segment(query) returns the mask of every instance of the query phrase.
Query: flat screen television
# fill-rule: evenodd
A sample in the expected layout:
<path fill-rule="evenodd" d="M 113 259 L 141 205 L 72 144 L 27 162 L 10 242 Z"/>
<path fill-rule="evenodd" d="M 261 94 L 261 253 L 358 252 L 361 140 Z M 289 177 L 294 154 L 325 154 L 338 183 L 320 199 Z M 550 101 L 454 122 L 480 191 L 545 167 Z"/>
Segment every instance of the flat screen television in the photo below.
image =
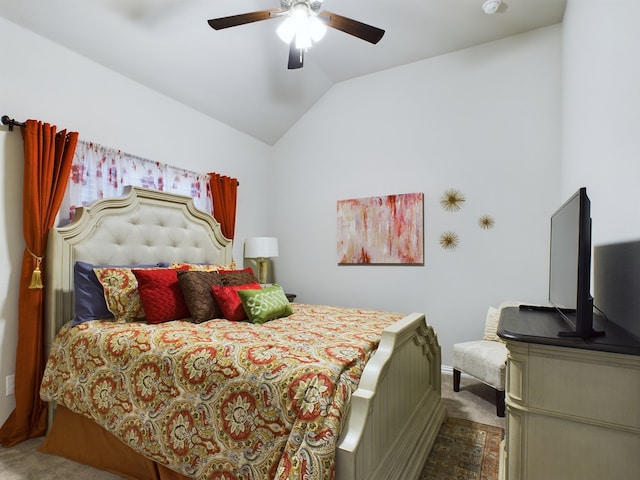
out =
<path fill-rule="evenodd" d="M 604 335 L 604 333 L 593 330 L 593 298 L 590 292 L 591 258 L 591 228 L 590 201 L 583 186 L 551 216 L 549 275 L 549 301 L 570 326 L 571 330 L 558 332 L 558 336 L 572 336 L 586 338 Z"/>

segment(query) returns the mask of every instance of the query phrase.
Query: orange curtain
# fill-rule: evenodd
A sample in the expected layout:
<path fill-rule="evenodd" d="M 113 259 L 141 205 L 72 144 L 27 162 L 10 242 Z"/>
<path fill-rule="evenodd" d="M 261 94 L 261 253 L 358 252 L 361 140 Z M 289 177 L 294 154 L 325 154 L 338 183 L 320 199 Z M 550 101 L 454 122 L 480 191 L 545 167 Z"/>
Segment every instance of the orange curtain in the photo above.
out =
<path fill-rule="evenodd" d="M 40 398 L 39 391 L 45 365 L 44 350 L 44 293 L 42 288 L 32 288 L 38 284 L 37 277 L 39 270 L 46 268 L 45 252 L 48 232 L 52 228 L 68 182 L 74 152 L 78 137 L 77 131 L 67 134 L 66 129 L 56 134 L 56 127 L 33 120 L 28 120 L 22 130 L 24 146 L 23 219 L 23 233 L 26 246 L 22 261 L 18 305 L 18 338 L 16 359 L 15 390 L 16 407 L 0 430 L 0 444 L 9 447 L 27 439 L 42 435 L 46 432 L 47 406 Z"/>
<path fill-rule="evenodd" d="M 236 209 L 238 183 L 237 179 L 221 175 L 212 172 L 209 173 L 210 179 L 210 186 L 213 202 L 213 216 L 220 224 L 223 235 L 233 241 L 235 229 Z"/>

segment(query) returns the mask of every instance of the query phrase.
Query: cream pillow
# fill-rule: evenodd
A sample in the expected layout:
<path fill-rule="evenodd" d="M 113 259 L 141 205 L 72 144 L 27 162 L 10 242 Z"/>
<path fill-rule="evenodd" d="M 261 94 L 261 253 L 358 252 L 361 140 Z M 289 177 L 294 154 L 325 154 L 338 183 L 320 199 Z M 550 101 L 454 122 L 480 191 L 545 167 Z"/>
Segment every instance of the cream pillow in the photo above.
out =
<path fill-rule="evenodd" d="M 484 340 L 505 342 L 497 334 L 497 330 L 500 318 L 501 309 L 508 307 L 518 307 L 522 302 L 514 300 L 506 300 L 501 303 L 498 308 L 493 307 L 489 307 L 487 314 L 485 323 Z"/>
<path fill-rule="evenodd" d="M 497 330 L 499 322 L 501 309 L 490 306 L 487 313 L 485 324 L 484 337 L 482 339 L 492 341 L 502 341 L 502 339 L 497 336 Z"/>

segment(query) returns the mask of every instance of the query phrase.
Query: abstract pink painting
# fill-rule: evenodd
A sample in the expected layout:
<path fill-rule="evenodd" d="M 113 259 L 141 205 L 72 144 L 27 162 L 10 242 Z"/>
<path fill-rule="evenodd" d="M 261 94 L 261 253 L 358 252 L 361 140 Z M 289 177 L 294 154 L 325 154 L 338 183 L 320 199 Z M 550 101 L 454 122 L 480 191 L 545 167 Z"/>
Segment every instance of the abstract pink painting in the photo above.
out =
<path fill-rule="evenodd" d="M 424 264 L 424 227 L 423 193 L 411 193 L 356 199 L 341 200 L 337 202 L 337 247 L 339 264 Z"/>

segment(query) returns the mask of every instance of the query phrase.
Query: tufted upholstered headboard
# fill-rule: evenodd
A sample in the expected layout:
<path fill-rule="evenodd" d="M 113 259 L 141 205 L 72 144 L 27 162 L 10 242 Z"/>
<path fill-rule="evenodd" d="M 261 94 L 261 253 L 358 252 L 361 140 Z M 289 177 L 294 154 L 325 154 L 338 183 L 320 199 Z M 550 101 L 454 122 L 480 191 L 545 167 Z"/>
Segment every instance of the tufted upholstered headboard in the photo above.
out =
<path fill-rule="evenodd" d="M 64 227 L 52 229 L 49 235 L 46 254 L 45 305 L 45 344 L 48 349 L 59 328 L 74 317 L 74 296 L 73 275 L 75 261 L 82 261 L 96 265 L 151 264 L 170 262 L 227 264 L 232 262 L 232 242 L 222 235 L 218 222 L 210 215 L 197 209 L 189 197 L 135 187 L 127 187 L 121 197 L 100 200 L 86 207 L 78 208 L 72 222 Z"/>

